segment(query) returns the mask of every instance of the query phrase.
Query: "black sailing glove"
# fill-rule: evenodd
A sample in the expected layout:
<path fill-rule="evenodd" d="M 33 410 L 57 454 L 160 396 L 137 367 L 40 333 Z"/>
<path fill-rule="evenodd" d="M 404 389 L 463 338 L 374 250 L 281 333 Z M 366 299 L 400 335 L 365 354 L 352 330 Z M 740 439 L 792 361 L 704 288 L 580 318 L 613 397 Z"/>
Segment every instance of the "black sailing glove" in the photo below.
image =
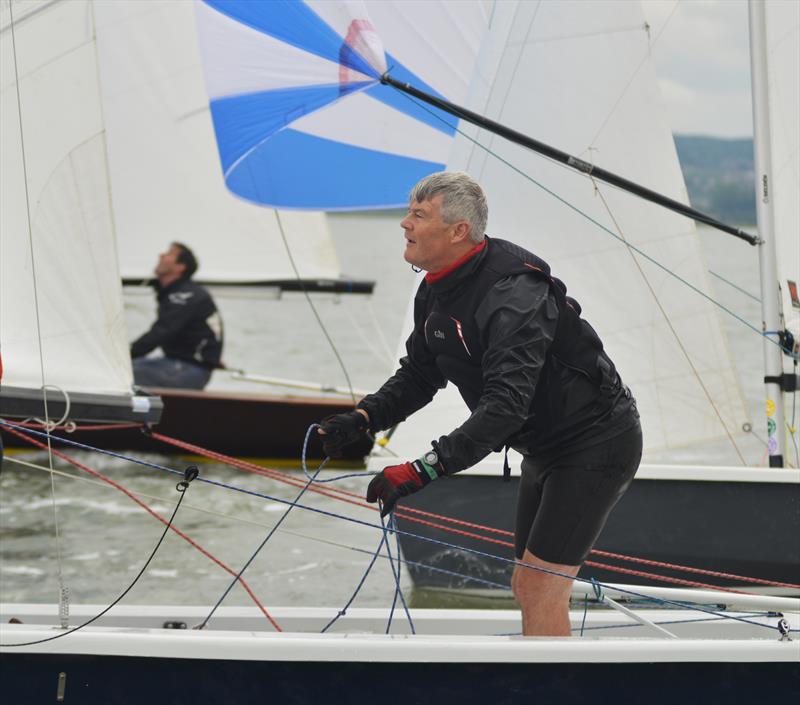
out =
<path fill-rule="evenodd" d="M 348 445 L 361 439 L 369 431 L 369 425 L 363 414 L 355 410 L 350 412 L 329 416 L 321 422 L 318 431 L 322 436 L 323 450 L 328 457 L 335 458 L 341 457 L 343 448 Z"/>

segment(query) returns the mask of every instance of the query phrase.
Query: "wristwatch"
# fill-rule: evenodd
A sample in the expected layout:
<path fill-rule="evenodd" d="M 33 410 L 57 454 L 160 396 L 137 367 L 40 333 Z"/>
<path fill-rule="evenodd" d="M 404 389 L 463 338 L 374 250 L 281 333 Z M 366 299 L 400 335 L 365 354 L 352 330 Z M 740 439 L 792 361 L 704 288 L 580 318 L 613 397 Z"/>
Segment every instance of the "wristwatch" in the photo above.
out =
<path fill-rule="evenodd" d="M 434 450 L 430 450 L 423 455 L 422 460 L 428 465 L 435 467 L 439 462 L 439 458 L 438 453 Z"/>

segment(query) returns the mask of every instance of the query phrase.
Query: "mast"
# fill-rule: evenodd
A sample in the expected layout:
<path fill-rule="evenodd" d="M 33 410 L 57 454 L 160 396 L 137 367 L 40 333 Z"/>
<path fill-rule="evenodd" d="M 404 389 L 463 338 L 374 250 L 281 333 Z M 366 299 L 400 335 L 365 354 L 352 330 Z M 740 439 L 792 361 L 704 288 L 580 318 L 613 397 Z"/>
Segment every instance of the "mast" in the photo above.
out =
<path fill-rule="evenodd" d="M 782 329 L 774 227 L 774 206 L 772 198 L 772 169 L 766 45 L 766 28 L 765 5 L 764 0 L 749 0 L 749 21 L 754 141 L 754 155 L 757 225 L 760 240 L 758 246 L 761 288 L 762 320 L 768 445 L 770 467 L 783 467 L 785 452 L 785 417 L 782 387 L 783 363 L 779 334 Z"/>

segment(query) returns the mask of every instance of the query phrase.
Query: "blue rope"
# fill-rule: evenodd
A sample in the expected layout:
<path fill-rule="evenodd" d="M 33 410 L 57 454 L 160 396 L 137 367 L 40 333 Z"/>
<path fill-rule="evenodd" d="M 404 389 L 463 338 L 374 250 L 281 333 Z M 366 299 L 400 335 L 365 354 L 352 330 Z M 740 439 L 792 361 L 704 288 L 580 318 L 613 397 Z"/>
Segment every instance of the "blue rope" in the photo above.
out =
<path fill-rule="evenodd" d="M 63 443 L 86 450 L 96 452 L 140 465 L 169 472 L 175 473 L 180 472 L 158 464 L 124 455 L 115 452 L 85 444 L 49 433 L 39 431 L 8 422 L 4 419 L 0 418 L 0 425 L 25 433 L 31 434 Z"/>
<path fill-rule="evenodd" d="M 397 558 L 397 594 L 399 594 L 401 601 L 409 623 L 412 634 L 416 633 L 414 625 L 400 585 L 401 575 L 401 567 L 402 563 L 399 537 L 397 530 L 396 518 L 392 512 L 392 528 L 395 533 L 395 539 Z"/>
<path fill-rule="evenodd" d="M 309 473 L 307 468 L 306 459 L 307 448 L 311 432 L 315 429 L 322 427 L 318 424 L 311 424 L 307 430 L 303 443 L 301 455 L 301 466 L 304 474 L 311 482 L 318 483 L 328 483 L 352 477 L 362 477 L 370 475 L 376 475 L 376 472 L 367 471 L 340 475 L 326 479 L 318 479 L 315 474 L 313 478 Z M 316 472 L 323 469 L 330 459 L 329 457 L 326 457 Z"/>
<path fill-rule="evenodd" d="M 340 617 L 344 616 L 358 594 L 374 564 L 386 539 L 385 533 L 382 533 L 380 541 L 376 550 L 373 554 L 370 562 L 360 580 L 355 590 L 343 608 L 337 614 L 320 632 L 325 633 Z"/>
<path fill-rule="evenodd" d="M 659 625 L 667 625 L 712 622 L 727 620 L 726 616 L 720 617 L 697 618 L 678 620 L 670 620 L 654 621 L 653 623 Z M 646 626 L 638 623 L 624 622 L 626 623 L 608 624 L 585 627 L 585 631 L 614 629 L 629 628 L 642 628 Z M 499 633 L 495 636 L 519 636 L 522 632 L 510 632 L 508 633 Z M 749 613 L 749 616 L 762 616 L 767 617 L 770 613 L 755 612 L 757 613 Z M 571 627 L 572 632 L 580 630 L 579 636 L 583 636 L 583 625 L 580 627 Z"/>
<path fill-rule="evenodd" d="M 584 607 L 581 625 L 580 628 L 580 636 L 584 636 L 584 630 L 588 609 L 588 594 L 584 594 Z"/>
<path fill-rule="evenodd" d="M 200 629 L 204 628 L 217 609 L 221 604 L 246 570 L 290 513 L 298 501 L 308 489 L 314 480 L 312 476 L 296 496 L 293 504 L 288 507 L 263 540 L 236 575 L 203 621 L 199 626 Z M 322 466 L 314 474 L 316 475 L 321 470 Z"/>
<path fill-rule="evenodd" d="M 507 564 L 531 569 L 583 583 L 595 584 L 604 588 L 611 587 L 590 579 L 567 575 L 541 566 L 533 566 L 482 551 L 397 529 L 386 529 L 398 535 L 405 536 L 448 548 L 454 549 Z M 196 479 L 210 485 L 239 492 L 271 501 L 293 506 L 325 516 L 344 520 L 354 524 L 383 531 L 384 527 L 367 521 L 312 507 L 262 493 L 207 478 L 201 476 Z M 778 627 L 753 621 L 733 615 L 727 615 L 723 612 L 706 608 L 696 605 L 689 605 L 677 601 L 651 596 L 632 590 L 615 587 L 614 589 L 624 594 L 665 605 L 676 606 L 749 624 L 774 630 Z M 67 443 L 94 450 L 150 467 L 163 470 L 172 474 L 183 475 L 182 472 L 154 464 L 141 461 L 100 449 L 96 449 L 76 442 L 61 438 L 55 438 Z M 15 428 L 16 426 L 0 419 L 0 424 Z M 800 629 L 790 629 L 791 633 L 800 632 Z M 20 428 L 20 430 L 30 433 L 30 429 Z M 43 433 L 35 432 L 39 435 L 48 435 Z"/>
<path fill-rule="evenodd" d="M 398 597 L 399 597 L 405 612 L 412 634 L 416 634 L 415 628 L 406 602 L 400 584 L 400 549 L 394 512 L 391 512 L 387 528 L 381 516 L 381 524 L 383 528 L 383 533 L 386 539 L 385 543 L 386 545 L 387 555 L 395 582 L 395 590 L 387 626 L 385 633 L 389 633 L 394 612 Z M 397 553 L 397 567 L 395 570 L 395 565 L 390 546 L 390 541 L 388 535 L 389 529 L 395 533 Z"/>

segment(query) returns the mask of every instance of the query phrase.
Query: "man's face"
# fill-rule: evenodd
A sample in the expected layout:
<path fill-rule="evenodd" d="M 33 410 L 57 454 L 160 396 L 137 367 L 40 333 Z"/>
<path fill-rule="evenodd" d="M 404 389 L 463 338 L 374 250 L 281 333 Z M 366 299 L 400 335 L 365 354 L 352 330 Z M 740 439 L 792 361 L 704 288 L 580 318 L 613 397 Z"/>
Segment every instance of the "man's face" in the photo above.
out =
<path fill-rule="evenodd" d="M 453 251 L 453 237 L 458 223 L 448 224 L 442 219 L 441 206 L 444 195 L 440 193 L 427 201 L 410 203 L 407 215 L 400 223 L 405 232 L 406 245 L 403 259 L 418 268 L 431 272 L 436 272 L 446 267 L 454 260 Z"/>
<path fill-rule="evenodd" d="M 177 274 L 181 274 L 185 269 L 185 265 L 177 261 L 180 254 L 180 249 L 172 244 L 168 250 L 159 255 L 159 259 L 154 271 L 157 277 L 171 276 Z"/>

